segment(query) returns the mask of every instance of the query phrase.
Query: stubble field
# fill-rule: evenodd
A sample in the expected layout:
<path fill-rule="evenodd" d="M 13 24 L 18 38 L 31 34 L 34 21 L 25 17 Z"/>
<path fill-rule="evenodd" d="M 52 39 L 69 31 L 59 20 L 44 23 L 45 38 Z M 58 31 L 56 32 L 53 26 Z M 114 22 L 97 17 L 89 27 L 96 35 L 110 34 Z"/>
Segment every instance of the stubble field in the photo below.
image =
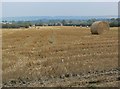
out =
<path fill-rule="evenodd" d="M 2 54 L 3 84 L 4 87 L 11 86 L 22 86 L 20 87 L 26 86 L 31 87 L 29 86 L 36 87 L 68 87 L 72 86 L 73 87 L 79 87 L 77 86 L 84 87 L 113 87 L 118 86 L 118 81 L 119 83 L 120 78 L 118 74 L 119 69 L 118 66 L 118 28 L 110 28 L 110 31 L 103 33 L 105 34 L 99 35 L 91 35 L 90 30 L 90 28 L 70 27 L 60 26 L 62 27 L 56 26 L 54 27 L 41 27 L 25 29 L 24 28 L 18 29 L 2 29 Z"/>

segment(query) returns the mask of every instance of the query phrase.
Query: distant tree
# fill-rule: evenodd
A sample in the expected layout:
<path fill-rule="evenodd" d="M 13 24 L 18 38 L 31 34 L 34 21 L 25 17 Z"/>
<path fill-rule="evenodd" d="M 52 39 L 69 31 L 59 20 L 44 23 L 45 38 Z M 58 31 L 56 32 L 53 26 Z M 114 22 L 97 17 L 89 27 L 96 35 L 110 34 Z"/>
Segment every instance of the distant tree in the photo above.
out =
<path fill-rule="evenodd" d="M 115 18 L 111 18 L 111 21 L 115 21 L 116 19 Z"/>
<path fill-rule="evenodd" d="M 62 20 L 61 24 L 62 23 L 64 25 L 66 25 L 66 20 Z"/>
<path fill-rule="evenodd" d="M 120 26 L 120 22 L 119 24 L 120 19 L 118 18 L 111 18 L 110 21 L 110 27 L 116 27 Z"/>
<path fill-rule="evenodd" d="M 110 22 L 110 27 L 118 27 L 119 26 L 118 21 L 112 21 L 114 22 Z"/>
<path fill-rule="evenodd" d="M 72 24 L 72 20 L 70 20 L 69 23 Z"/>

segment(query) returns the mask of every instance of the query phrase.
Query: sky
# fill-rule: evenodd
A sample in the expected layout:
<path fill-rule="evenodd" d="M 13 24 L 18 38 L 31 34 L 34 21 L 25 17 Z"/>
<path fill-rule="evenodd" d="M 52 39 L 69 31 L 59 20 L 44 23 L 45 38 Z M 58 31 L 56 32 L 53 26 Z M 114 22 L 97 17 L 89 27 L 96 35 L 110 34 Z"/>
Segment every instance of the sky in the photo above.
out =
<path fill-rule="evenodd" d="M 119 0 L 0 0 L 3 2 L 119 2 Z"/>
<path fill-rule="evenodd" d="M 5 17 L 10 17 L 27 16 L 103 16 L 114 15 L 118 15 L 118 3 L 116 2 L 2 2 L 2 16 Z"/>

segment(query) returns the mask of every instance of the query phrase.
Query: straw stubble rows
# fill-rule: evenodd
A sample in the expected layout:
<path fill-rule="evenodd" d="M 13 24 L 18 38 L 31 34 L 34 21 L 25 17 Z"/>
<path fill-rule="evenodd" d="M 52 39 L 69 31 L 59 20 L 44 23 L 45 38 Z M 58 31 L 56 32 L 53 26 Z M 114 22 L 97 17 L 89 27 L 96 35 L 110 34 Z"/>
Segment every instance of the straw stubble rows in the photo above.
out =
<path fill-rule="evenodd" d="M 91 35 L 90 30 L 89 28 L 71 27 L 59 27 L 55 26 L 57 27 L 39 27 L 39 29 L 32 28 L 26 29 L 3 29 L 3 37 L 2 48 L 3 56 L 2 54 L 3 66 L 3 85 L 6 86 L 85 86 L 89 87 L 100 86 L 117 86 L 117 84 L 119 80 L 118 71 L 119 71 L 118 64 L 118 38 L 117 33 L 118 35 L 118 29 L 116 28 L 111 28 L 108 32 L 101 35 Z"/>

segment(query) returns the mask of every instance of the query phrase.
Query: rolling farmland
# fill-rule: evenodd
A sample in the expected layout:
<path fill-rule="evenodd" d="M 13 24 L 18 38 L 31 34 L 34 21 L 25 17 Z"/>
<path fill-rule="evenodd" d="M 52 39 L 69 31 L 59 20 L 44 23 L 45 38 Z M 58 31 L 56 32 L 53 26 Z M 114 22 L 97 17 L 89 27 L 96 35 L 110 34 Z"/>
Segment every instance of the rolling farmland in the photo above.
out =
<path fill-rule="evenodd" d="M 47 26 L 43 27 L 31 28 L 26 29 L 22 28 L 18 29 L 2 29 L 2 58 L 3 80 L 3 86 L 27 86 L 42 87 L 40 86 L 49 87 L 56 87 L 60 86 L 67 87 L 73 86 L 72 87 L 76 86 L 76 87 L 80 86 L 89 87 L 105 87 L 118 86 L 118 81 L 119 83 L 120 78 L 118 74 L 119 69 L 118 66 L 118 28 L 110 28 L 110 31 L 103 33 L 105 34 L 97 35 L 92 35 L 90 32 L 90 28 L 84 28 L 68 26 L 69 27 L 63 26 L 53 26 L 55 27 L 50 26 L 51 27 Z"/>

